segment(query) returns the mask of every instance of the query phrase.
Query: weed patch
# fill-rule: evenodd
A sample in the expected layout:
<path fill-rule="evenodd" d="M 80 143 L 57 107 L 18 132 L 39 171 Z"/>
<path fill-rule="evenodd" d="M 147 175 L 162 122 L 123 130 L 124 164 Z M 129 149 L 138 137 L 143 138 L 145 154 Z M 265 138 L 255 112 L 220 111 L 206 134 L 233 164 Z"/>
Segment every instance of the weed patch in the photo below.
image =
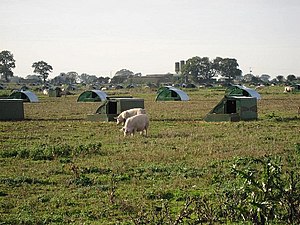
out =
<path fill-rule="evenodd" d="M 73 146 L 66 144 L 51 145 L 47 144 L 43 144 L 27 148 L 21 147 L 17 149 L 8 149 L 0 151 L 0 157 L 5 158 L 12 158 L 16 157 L 24 159 L 41 160 L 53 160 L 59 158 L 63 158 L 83 156 L 94 155 L 106 155 L 102 151 L 101 146 L 103 145 L 100 143 L 91 143 L 84 145 L 82 144 L 77 146 Z"/>

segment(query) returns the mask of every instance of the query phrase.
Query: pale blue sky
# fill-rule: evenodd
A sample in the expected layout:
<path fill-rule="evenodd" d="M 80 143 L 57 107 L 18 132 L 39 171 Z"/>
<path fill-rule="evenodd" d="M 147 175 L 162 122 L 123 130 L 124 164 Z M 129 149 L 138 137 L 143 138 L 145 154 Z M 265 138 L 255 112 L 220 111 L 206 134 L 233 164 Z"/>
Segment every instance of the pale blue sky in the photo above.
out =
<path fill-rule="evenodd" d="M 213 59 L 218 56 L 236 58 L 244 74 L 248 73 L 251 66 L 254 74 L 259 75 L 266 73 L 274 77 L 280 74 L 286 76 L 290 74 L 300 75 L 300 28 L 298 24 L 300 20 L 300 0 L 163 0 L 46 0 L 0 0 L 0 51 L 7 50 L 12 52 L 16 61 L 15 75 L 24 76 L 34 73 L 31 67 L 33 62 L 43 60 L 52 66 L 54 70 L 50 77 L 56 76 L 61 72 L 77 71 L 79 74 L 84 73 L 100 75 L 114 75 L 119 69 L 128 69 L 136 73 L 140 72 L 144 75 L 148 74 L 174 72 L 174 65 L 176 61 L 185 60 L 194 56 L 207 57 Z"/>

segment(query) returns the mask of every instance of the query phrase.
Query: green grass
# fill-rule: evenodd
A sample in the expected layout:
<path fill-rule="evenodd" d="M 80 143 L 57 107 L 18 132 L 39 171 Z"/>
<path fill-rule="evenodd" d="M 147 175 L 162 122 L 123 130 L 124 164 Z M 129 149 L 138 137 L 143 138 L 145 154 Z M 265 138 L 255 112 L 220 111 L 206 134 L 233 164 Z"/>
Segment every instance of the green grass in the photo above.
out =
<path fill-rule="evenodd" d="M 26 120 L 15 122 L 0 122 L 0 224 L 132 224 L 141 224 L 152 217 L 152 224 L 167 224 L 167 214 L 174 224 L 189 197 L 201 197 L 202 205 L 217 206 L 219 202 L 213 194 L 220 188 L 225 188 L 235 182 L 230 170 L 237 159 L 247 159 L 279 156 L 285 158 L 299 147 L 300 117 L 297 113 L 297 108 L 300 104 L 300 94 L 284 94 L 281 87 L 269 87 L 260 91 L 262 98 L 258 104 L 259 120 L 249 122 L 234 122 L 208 123 L 203 121 L 204 116 L 222 99 L 225 90 L 219 89 L 186 90 L 192 100 L 188 102 L 155 102 L 156 91 L 137 89 L 119 91 L 121 95 L 129 95 L 145 99 L 145 107 L 150 117 L 149 137 L 137 136 L 124 138 L 115 122 L 86 122 L 86 115 L 95 112 L 101 103 L 76 103 L 78 95 L 56 98 L 45 97 L 39 94 L 40 103 L 24 103 Z M 207 207 L 201 215 L 213 215 L 213 211 L 209 214 Z M 204 222 L 209 223 L 207 218 Z"/>

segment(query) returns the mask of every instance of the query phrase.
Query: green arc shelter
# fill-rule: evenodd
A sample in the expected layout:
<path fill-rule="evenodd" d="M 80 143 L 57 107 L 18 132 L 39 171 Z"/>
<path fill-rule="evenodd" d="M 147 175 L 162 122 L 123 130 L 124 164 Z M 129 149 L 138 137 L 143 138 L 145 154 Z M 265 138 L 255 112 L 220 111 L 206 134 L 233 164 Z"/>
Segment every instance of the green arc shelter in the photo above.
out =
<path fill-rule="evenodd" d="M 21 90 L 22 91 L 14 91 L 14 92 L 10 94 L 9 98 L 12 99 L 21 99 L 25 102 L 39 102 L 38 98 L 33 92 L 29 91 L 25 91 Z"/>
<path fill-rule="evenodd" d="M 81 93 L 77 100 L 77 102 L 94 102 L 105 101 L 107 98 L 107 94 L 104 92 L 100 90 L 90 90 L 86 91 L 83 91 L 85 92 Z"/>
<path fill-rule="evenodd" d="M 158 89 L 157 94 L 155 101 L 187 101 L 189 100 L 189 96 L 183 91 L 179 89 L 175 88 L 171 86 L 166 86 Z"/>
<path fill-rule="evenodd" d="M 237 96 L 254 97 L 258 99 L 258 100 L 262 98 L 261 97 L 259 93 L 255 90 L 242 85 L 230 85 L 225 91 L 225 96 Z"/>

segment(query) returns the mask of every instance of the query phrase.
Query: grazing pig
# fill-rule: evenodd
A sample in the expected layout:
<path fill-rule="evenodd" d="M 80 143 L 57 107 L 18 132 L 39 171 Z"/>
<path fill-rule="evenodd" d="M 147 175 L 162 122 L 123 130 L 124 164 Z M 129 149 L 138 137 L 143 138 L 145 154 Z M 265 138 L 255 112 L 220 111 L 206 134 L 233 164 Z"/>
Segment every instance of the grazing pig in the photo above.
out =
<path fill-rule="evenodd" d="M 149 119 L 147 115 L 145 114 L 138 114 L 127 119 L 124 126 L 121 130 L 124 134 L 124 137 L 130 134 L 133 135 L 134 135 L 135 132 L 139 132 L 143 135 L 145 130 L 145 136 L 147 136 L 147 132 L 149 125 Z"/>
<path fill-rule="evenodd" d="M 117 124 L 123 123 L 122 124 L 124 125 L 127 118 L 132 117 L 132 116 L 142 114 L 146 114 L 146 110 L 141 108 L 134 108 L 127 110 L 122 112 L 122 114 L 121 112 L 117 118 L 116 116 Z"/>
<path fill-rule="evenodd" d="M 284 93 L 289 92 L 293 92 L 294 91 L 294 87 L 288 86 L 286 86 L 284 90 Z"/>

